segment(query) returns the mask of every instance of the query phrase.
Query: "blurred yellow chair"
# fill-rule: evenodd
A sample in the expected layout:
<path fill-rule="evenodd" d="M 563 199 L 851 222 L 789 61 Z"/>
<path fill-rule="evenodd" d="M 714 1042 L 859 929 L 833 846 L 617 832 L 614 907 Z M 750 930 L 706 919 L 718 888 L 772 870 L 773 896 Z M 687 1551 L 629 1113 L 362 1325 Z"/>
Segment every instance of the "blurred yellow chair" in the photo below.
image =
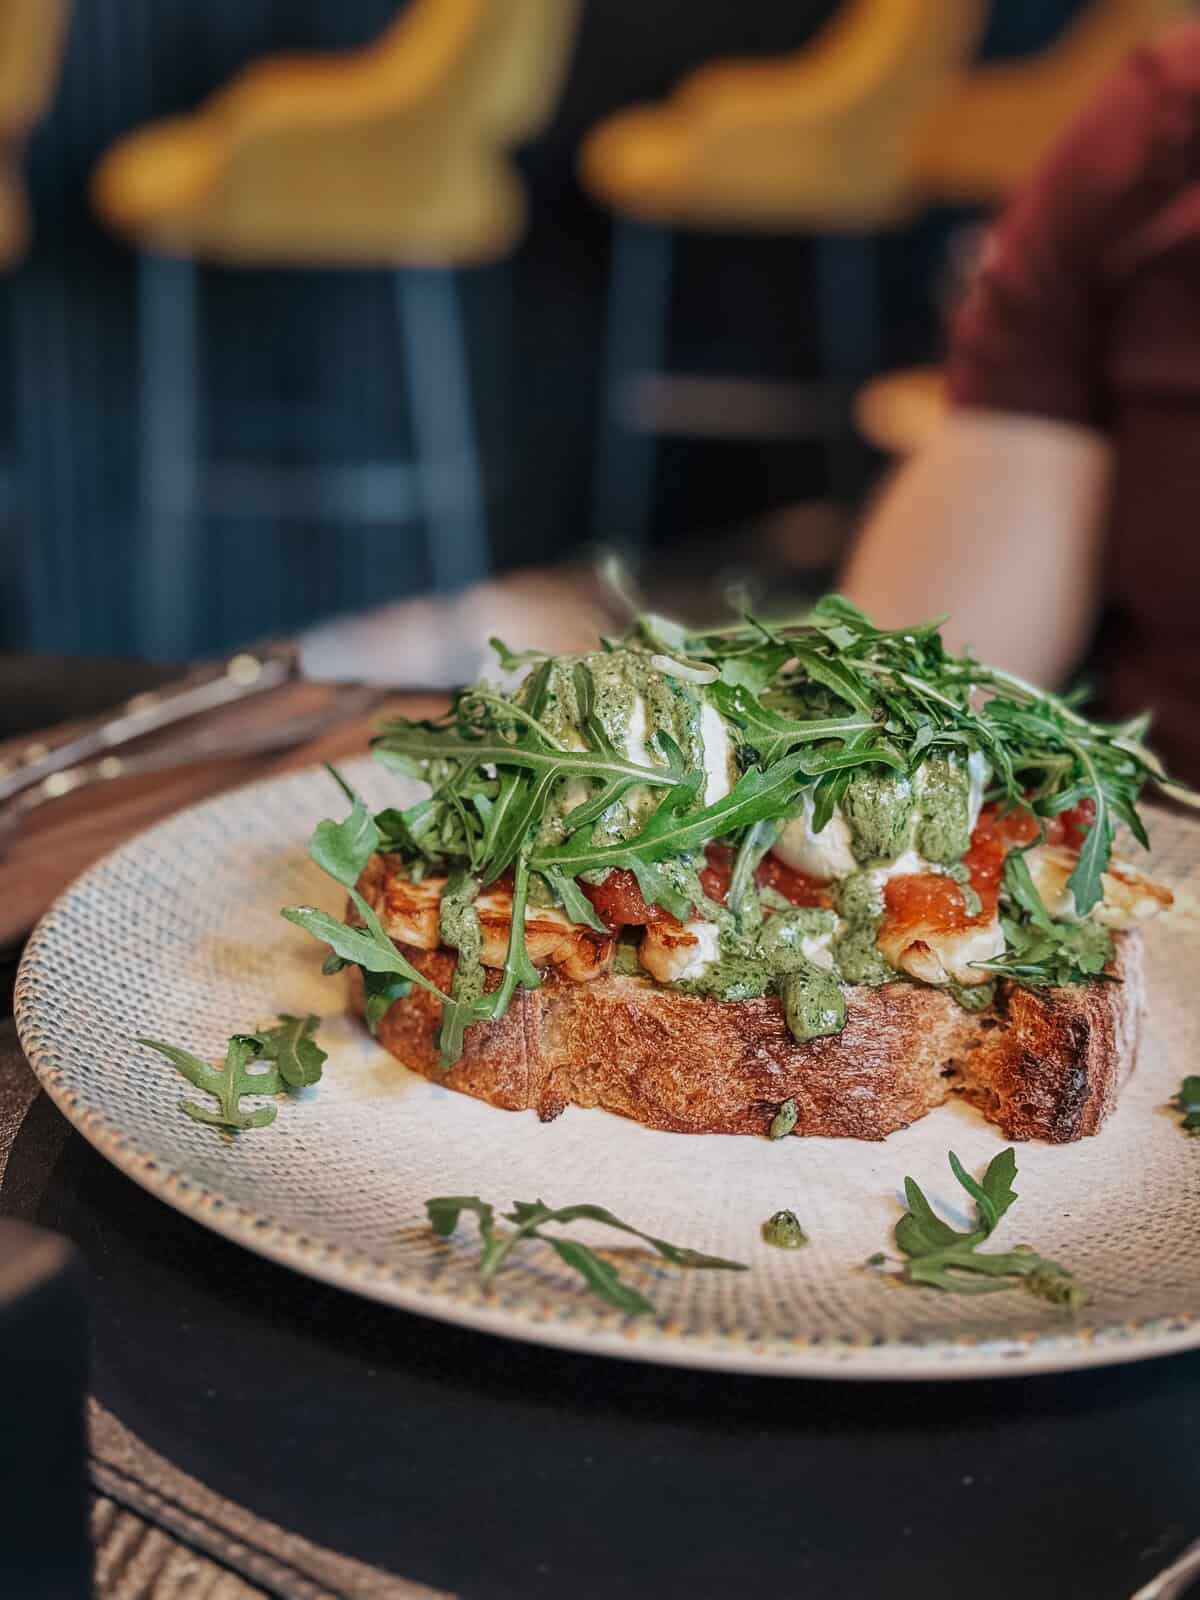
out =
<path fill-rule="evenodd" d="M 941 102 L 926 127 L 916 153 L 916 179 L 923 192 L 934 200 L 972 204 L 1000 202 L 1024 179 L 1053 140 L 1124 56 L 1165 24 L 1193 9 L 1192 0 L 1093 0 L 1046 50 L 1031 59 L 982 66 L 962 78 Z"/>
<path fill-rule="evenodd" d="M 596 533 L 640 542 L 649 524 L 653 494 L 654 444 L 645 427 L 635 432 L 626 396 L 640 375 L 661 370 L 667 353 L 674 227 L 816 234 L 817 318 L 825 378 L 823 431 L 836 441 L 847 436 L 847 391 L 877 364 L 878 302 L 874 248 L 865 232 L 901 223 L 916 203 L 912 156 L 927 120 L 982 33 L 985 0 L 846 0 L 833 18 L 803 50 L 778 59 L 715 62 L 688 76 L 664 103 L 620 111 L 593 130 L 581 149 L 579 168 L 583 185 L 620 219 L 614 235 L 610 286 L 605 408 L 597 463 Z"/>
<path fill-rule="evenodd" d="M 391 26 L 369 46 L 348 53 L 268 58 L 243 72 L 192 115 L 167 119 L 127 136 L 108 152 L 95 173 L 94 194 L 99 211 L 114 225 L 157 249 L 243 263 L 460 264 L 497 258 L 515 245 L 525 218 L 524 194 L 507 152 L 540 129 L 557 100 L 576 19 L 577 0 L 411 0 Z"/>
<path fill-rule="evenodd" d="M 830 22 L 801 52 L 778 59 L 714 62 L 687 77 L 665 103 L 620 111 L 591 132 L 580 153 L 581 180 L 599 200 L 624 216 L 695 227 L 758 229 L 870 228 L 899 220 L 913 204 L 912 150 L 932 107 L 979 37 L 985 11 L 983 0 L 846 0 Z"/>
<path fill-rule="evenodd" d="M 311 515 L 318 507 L 391 524 L 421 512 L 429 541 L 428 564 L 435 588 L 455 587 L 484 575 L 488 553 L 461 315 L 451 268 L 499 259 L 513 249 L 524 227 L 527 201 L 509 151 L 543 127 L 560 95 L 580 0 L 411 0 L 384 33 L 359 51 L 266 59 L 249 67 L 194 113 L 151 124 L 118 141 L 96 167 L 92 197 L 103 218 L 143 246 L 139 307 L 142 349 L 142 478 L 148 533 L 143 611 L 151 620 L 144 647 L 155 654 L 188 630 L 190 574 L 198 557 L 195 525 L 206 508 L 235 515 L 246 467 L 206 461 L 199 427 L 195 259 L 254 266 L 397 267 L 396 292 L 417 457 L 407 478 L 401 463 L 296 469 L 280 496 L 281 514 Z M 260 507 L 264 492 L 250 483 L 248 493 Z"/>
<path fill-rule="evenodd" d="M 69 17 L 69 0 L 0 0 L 0 266 L 11 265 L 24 252 L 29 236 L 28 208 L 18 165 L 25 139 L 47 108 L 56 83 Z"/>

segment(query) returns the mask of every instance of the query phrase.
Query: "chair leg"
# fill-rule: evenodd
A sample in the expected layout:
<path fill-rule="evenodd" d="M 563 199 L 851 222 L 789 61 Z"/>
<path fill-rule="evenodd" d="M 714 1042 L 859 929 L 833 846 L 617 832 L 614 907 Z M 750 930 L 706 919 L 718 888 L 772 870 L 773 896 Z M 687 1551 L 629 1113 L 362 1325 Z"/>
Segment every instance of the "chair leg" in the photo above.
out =
<path fill-rule="evenodd" d="M 594 534 L 599 541 L 639 551 L 646 545 L 652 526 L 657 441 L 651 432 L 634 430 L 628 417 L 629 385 L 641 374 L 663 372 L 668 354 L 675 239 L 671 230 L 618 220 L 613 226 L 606 317 L 605 348 L 601 381 L 601 415 L 596 455 L 594 489 Z"/>
<path fill-rule="evenodd" d="M 430 578 L 434 589 L 441 591 L 464 587 L 485 577 L 490 563 L 479 457 L 471 405 L 468 356 L 457 287 L 449 271 L 401 270 L 394 276 L 416 453 L 416 475 L 425 517 Z"/>
<path fill-rule="evenodd" d="M 861 235 L 822 235 L 815 241 L 816 301 L 822 379 L 850 393 L 879 369 L 882 358 L 878 243 L 872 236 Z M 827 464 L 831 497 L 841 503 L 852 503 L 866 484 L 868 454 L 854 432 L 847 412 L 843 433 L 828 446 Z"/>
<path fill-rule="evenodd" d="M 198 644 L 199 540 L 199 482 L 201 457 L 196 324 L 196 268 L 194 262 L 143 254 L 138 263 L 138 318 L 141 404 L 140 470 L 143 513 L 137 627 L 142 652 L 153 657 L 186 657 Z"/>

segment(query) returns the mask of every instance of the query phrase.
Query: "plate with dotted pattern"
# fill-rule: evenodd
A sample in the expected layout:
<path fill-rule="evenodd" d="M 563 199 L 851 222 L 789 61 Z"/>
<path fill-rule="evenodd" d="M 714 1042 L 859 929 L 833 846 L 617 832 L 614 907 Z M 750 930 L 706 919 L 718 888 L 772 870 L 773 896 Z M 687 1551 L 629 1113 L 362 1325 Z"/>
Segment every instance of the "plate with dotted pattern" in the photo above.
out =
<path fill-rule="evenodd" d="M 1075 1313 L 1017 1290 L 971 1298 L 904 1286 L 862 1265 L 875 1251 L 889 1251 L 908 1173 L 957 1227 L 969 1222 L 946 1151 L 978 1173 L 1005 1141 L 965 1104 L 951 1103 L 882 1142 L 662 1134 L 599 1111 L 570 1107 L 552 1123 L 490 1107 L 414 1075 L 380 1049 L 347 1010 L 343 982 L 320 975 L 323 947 L 278 915 L 283 904 L 313 903 L 341 916 L 341 893 L 306 857 L 313 823 L 344 808 L 327 774 L 315 769 L 243 788 L 175 815 L 103 859 L 62 895 L 31 937 L 17 981 L 17 1025 L 42 1086 L 79 1131 L 126 1175 L 176 1209 L 260 1255 L 394 1307 L 501 1335 L 610 1356 L 752 1373 L 857 1378 L 955 1378 L 1066 1369 L 1146 1357 L 1200 1345 L 1200 1139 L 1185 1136 L 1168 1101 L 1200 1060 L 1200 823 L 1152 812 L 1152 872 L 1175 889 L 1176 906 L 1146 930 L 1148 1003 L 1137 1067 L 1103 1132 L 1071 1146 L 1018 1145 L 1018 1199 L 995 1244 L 1025 1242 L 1074 1271 L 1091 1296 Z M 683 1271 L 591 1222 L 573 1227 L 653 1303 L 655 1316 L 631 1318 L 595 1298 L 545 1244 L 522 1247 L 485 1291 L 478 1280 L 478 1236 L 465 1217 L 449 1240 L 431 1232 L 423 1202 L 441 1194 L 477 1194 L 504 1210 L 512 1199 L 600 1203 L 649 1233 L 748 1264 L 748 1272 Z M 189 1088 L 167 1062 L 133 1041 L 150 1035 L 219 1061 L 229 1034 L 272 1021 L 278 1012 L 317 1014 L 328 1059 L 321 1083 L 282 1098 L 272 1126 L 235 1135 L 194 1122 L 177 1108 Z M 372 806 L 407 803 L 405 784 L 365 759 L 346 772 Z M 797 1252 L 768 1247 L 760 1223 L 784 1206 L 799 1215 L 811 1243 Z"/>

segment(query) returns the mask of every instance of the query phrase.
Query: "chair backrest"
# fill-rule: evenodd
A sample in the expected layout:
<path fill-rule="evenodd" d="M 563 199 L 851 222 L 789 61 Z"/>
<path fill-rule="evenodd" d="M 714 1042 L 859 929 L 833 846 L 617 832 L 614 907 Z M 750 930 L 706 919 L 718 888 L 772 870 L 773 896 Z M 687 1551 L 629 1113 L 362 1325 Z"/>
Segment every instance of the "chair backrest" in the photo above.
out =
<path fill-rule="evenodd" d="M 24 135 L 45 111 L 56 83 L 70 9 L 69 0 L 0 0 L 0 134 L 9 137 Z"/>
<path fill-rule="evenodd" d="M 579 0 L 411 0 L 393 23 L 359 51 L 271 57 L 253 65 L 207 102 L 205 114 L 236 123 L 245 130 L 268 130 L 284 122 L 295 127 L 345 124 L 349 110 L 361 118 L 429 109 L 439 115 L 448 104 L 459 110 L 470 126 L 485 125 L 491 136 L 509 143 L 533 135 L 544 122 L 559 95 L 578 15 Z"/>
<path fill-rule="evenodd" d="M 797 96 L 797 72 L 803 72 L 805 105 L 819 103 L 831 106 L 881 97 L 910 97 L 959 69 L 980 36 L 986 14 L 985 0 L 846 0 L 822 30 L 797 53 L 763 60 L 729 60 L 698 69 L 681 85 L 675 97 L 683 111 L 702 110 L 707 116 L 744 115 L 748 96 L 759 106 L 764 117 L 786 114 L 788 102 Z"/>

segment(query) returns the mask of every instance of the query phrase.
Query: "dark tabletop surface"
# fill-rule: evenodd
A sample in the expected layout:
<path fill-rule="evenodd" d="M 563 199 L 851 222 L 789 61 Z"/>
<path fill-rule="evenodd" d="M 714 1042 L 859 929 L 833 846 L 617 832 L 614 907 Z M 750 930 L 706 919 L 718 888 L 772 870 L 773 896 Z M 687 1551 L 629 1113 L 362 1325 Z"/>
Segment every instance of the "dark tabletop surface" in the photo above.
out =
<path fill-rule="evenodd" d="M 156 1451 L 254 1512 L 354 1556 L 467 1597 L 814 1595 L 861 1600 L 876 1596 L 1125 1600 L 1200 1531 L 1200 1353 L 1082 1373 L 980 1382 L 890 1384 L 734 1377 L 612 1362 L 502 1341 L 372 1305 L 260 1261 L 146 1196 L 93 1152 L 43 1096 L 24 1120 L 0 1187 L 0 1213 L 31 1220 L 75 1239 L 88 1269 L 94 1321 L 93 1393 Z"/>

